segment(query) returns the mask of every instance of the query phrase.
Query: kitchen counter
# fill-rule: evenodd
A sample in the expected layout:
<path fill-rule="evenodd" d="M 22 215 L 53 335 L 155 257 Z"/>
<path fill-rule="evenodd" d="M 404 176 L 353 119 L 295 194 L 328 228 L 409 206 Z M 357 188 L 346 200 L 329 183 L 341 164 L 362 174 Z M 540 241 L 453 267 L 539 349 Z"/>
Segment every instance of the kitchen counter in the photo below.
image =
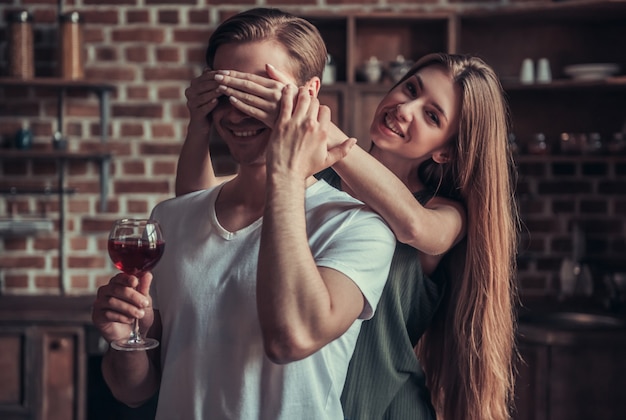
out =
<path fill-rule="evenodd" d="M 623 396 L 623 391 L 626 387 L 626 359 L 623 354 L 626 343 L 626 318 L 623 313 L 607 312 L 599 302 L 588 299 L 560 301 L 553 299 L 527 300 L 519 311 L 518 346 L 521 359 L 517 367 L 516 404 L 515 420 L 586 420 L 592 418 L 607 420 L 621 420 L 626 409 L 626 400 Z"/>

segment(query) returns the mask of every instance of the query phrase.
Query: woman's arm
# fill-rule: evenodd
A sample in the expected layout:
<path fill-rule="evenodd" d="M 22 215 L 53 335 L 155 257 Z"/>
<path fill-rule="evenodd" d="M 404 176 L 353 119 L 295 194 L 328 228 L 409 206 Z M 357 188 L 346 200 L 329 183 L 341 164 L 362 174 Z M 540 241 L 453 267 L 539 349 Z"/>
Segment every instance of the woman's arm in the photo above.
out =
<path fill-rule="evenodd" d="M 185 92 L 187 99 L 187 105 L 190 114 L 187 135 L 179 156 L 175 186 L 176 196 L 211 187 L 221 182 L 214 172 L 209 149 L 209 137 L 211 129 L 210 114 L 218 103 L 218 98 L 223 94 L 217 91 L 218 84 L 214 79 L 216 72 L 207 69 L 198 77 L 192 80 Z"/>
<path fill-rule="evenodd" d="M 425 208 L 415 198 L 404 182 L 375 158 L 359 147 L 353 147 L 345 158 L 332 165 L 347 186 L 347 191 L 367 204 L 380 214 L 390 226 L 399 241 L 412 246 L 426 255 L 421 259 L 425 267 L 434 267 L 442 255 L 458 242 L 465 234 L 465 210 L 461 204 L 444 198 L 432 198 Z M 234 72 L 229 72 L 217 77 L 219 82 L 225 87 L 218 89 L 228 96 L 234 106 L 245 113 L 270 124 L 276 121 L 276 100 L 272 92 L 276 87 L 271 80 L 261 76 Z M 332 147 L 346 140 L 348 136 L 332 123 L 329 132 L 328 146 Z M 268 67 L 268 73 L 272 78 L 277 71 Z"/>
<path fill-rule="evenodd" d="M 337 162 L 333 167 L 348 187 L 351 194 L 364 202 L 383 217 L 389 225 L 399 241 L 408 244 L 424 253 L 427 257 L 422 259 L 426 272 L 430 271 L 426 267 L 435 263 L 465 235 L 466 214 L 462 205 L 455 201 L 439 197 L 432 198 L 426 206 L 422 206 L 403 182 L 392 172 L 371 155 L 359 147 L 353 147 L 345 158 Z"/>

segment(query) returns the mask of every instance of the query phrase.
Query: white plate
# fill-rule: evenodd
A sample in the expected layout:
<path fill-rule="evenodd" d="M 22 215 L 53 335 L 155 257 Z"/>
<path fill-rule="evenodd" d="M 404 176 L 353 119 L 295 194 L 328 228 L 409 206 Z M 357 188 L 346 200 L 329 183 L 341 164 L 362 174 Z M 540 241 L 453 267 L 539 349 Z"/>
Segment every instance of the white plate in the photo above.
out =
<path fill-rule="evenodd" d="M 564 67 L 564 73 L 574 79 L 579 80 L 601 80 L 618 73 L 620 69 L 618 64 L 612 63 L 591 63 L 587 64 L 582 64 L 572 65 Z"/>

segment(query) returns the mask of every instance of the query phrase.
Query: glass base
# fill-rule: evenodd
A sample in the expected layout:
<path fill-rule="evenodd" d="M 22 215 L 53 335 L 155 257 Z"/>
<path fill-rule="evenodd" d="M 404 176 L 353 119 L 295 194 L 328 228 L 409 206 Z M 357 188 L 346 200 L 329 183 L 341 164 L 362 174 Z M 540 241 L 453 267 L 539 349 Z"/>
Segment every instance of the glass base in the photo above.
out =
<path fill-rule="evenodd" d="M 155 348 L 159 346 L 159 341 L 155 339 L 148 338 L 144 339 L 134 339 L 132 338 L 128 340 L 122 340 L 114 342 L 111 342 L 111 347 L 117 350 L 122 351 L 142 351 L 149 350 Z"/>

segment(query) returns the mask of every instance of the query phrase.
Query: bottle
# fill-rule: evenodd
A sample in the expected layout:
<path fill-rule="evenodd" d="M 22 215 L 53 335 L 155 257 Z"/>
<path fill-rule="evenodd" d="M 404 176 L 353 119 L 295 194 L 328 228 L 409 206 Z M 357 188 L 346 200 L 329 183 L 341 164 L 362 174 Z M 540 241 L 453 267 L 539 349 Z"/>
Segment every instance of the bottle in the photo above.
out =
<path fill-rule="evenodd" d="M 32 133 L 31 132 L 26 125 L 22 125 L 24 126 L 16 132 L 14 138 L 14 148 L 21 150 L 27 150 L 31 148 L 33 141 Z"/>
<path fill-rule="evenodd" d="M 59 77 L 72 80 L 81 79 L 84 77 L 84 62 L 85 56 L 83 42 L 84 44 L 83 25 L 82 18 L 78 12 L 75 11 L 60 15 L 60 40 L 59 57 L 58 61 L 59 65 Z"/>
<path fill-rule="evenodd" d="M 8 17 L 9 23 L 9 43 L 8 47 L 9 73 L 10 76 L 22 79 L 30 79 L 34 77 L 34 44 L 33 39 L 32 16 L 27 10 L 22 10 L 11 13 Z"/>
<path fill-rule="evenodd" d="M 336 82 L 336 65 L 334 60 L 332 56 L 328 54 L 322 78 L 322 84 L 332 84 Z"/>

